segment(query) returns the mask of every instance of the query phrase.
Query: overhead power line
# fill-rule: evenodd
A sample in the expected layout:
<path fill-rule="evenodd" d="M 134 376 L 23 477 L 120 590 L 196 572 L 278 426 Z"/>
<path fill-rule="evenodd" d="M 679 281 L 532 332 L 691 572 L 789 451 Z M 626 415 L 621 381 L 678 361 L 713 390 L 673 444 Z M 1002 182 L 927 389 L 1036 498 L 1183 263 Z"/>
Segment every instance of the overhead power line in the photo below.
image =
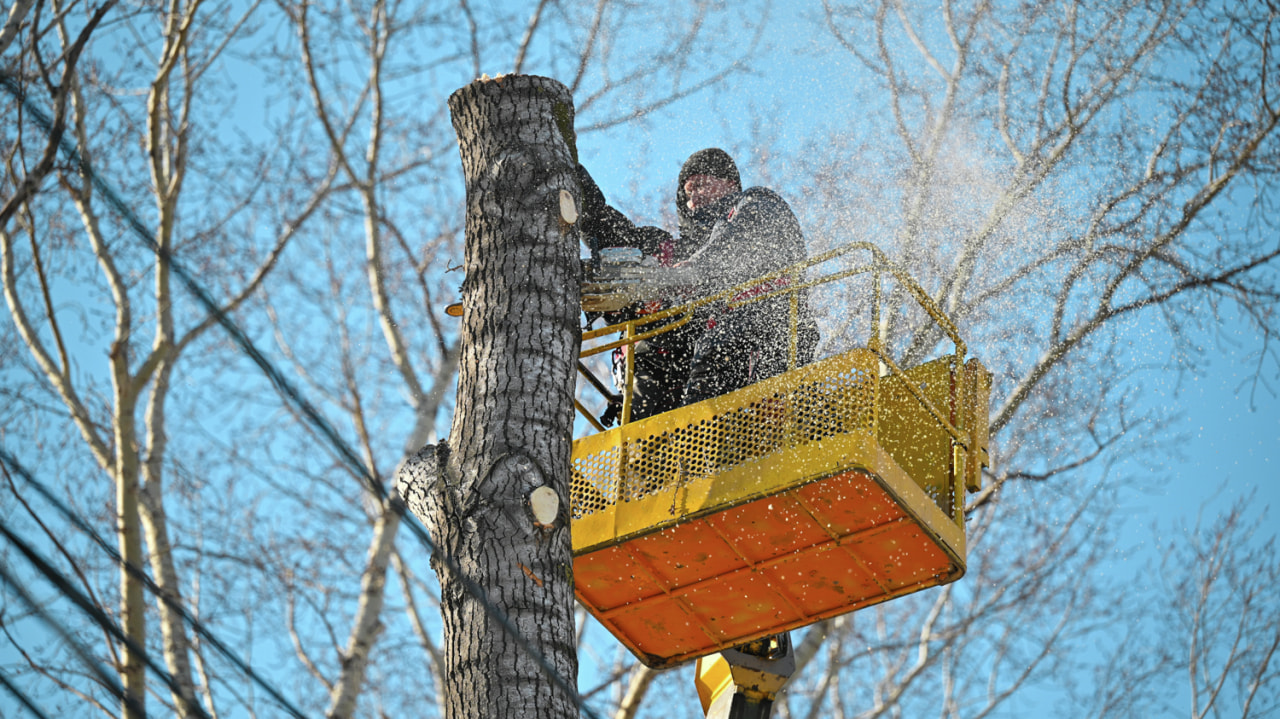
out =
<path fill-rule="evenodd" d="M 141 568 L 125 560 L 116 549 L 40 482 L 5 449 L 0 446 L 0 462 L 8 466 L 9 470 L 20 477 L 59 513 L 67 521 L 87 536 L 120 567 L 170 608 L 204 640 L 263 690 L 292 716 L 301 719 L 306 716 L 271 684 L 241 659 L 202 622 L 192 615 L 181 602 L 162 590 Z M 62 583 L 50 578 L 60 589 L 64 584 L 75 592 L 79 592 L 62 576 Z M 0 530 L 8 537 L 12 534 L 0 524 Z M 94 604 L 85 598 L 88 607 Z M 50 565 L 51 571 L 58 571 Z M 75 596 L 67 595 L 75 601 Z"/>
<path fill-rule="evenodd" d="M 337 431 L 264 355 L 244 332 L 213 299 L 211 295 L 172 253 L 158 245 L 146 226 L 105 181 L 84 160 L 77 147 L 64 136 L 59 141 L 59 149 L 91 182 L 108 204 L 150 251 L 168 263 L 171 271 L 204 309 L 227 333 L 235 344 L 254 362 L 280 394 L 300 411 L 307 422 L 336 452 L 339 457 L 379 500 L 390 503 L 392 509 L 406 518 L 405 525 L 432 555 L 439 558 L 447 569 L 457 577 L 464 588 L 535 663 L 546 677 L 592 719 L 598 719 L 598 715 L 586 704 L 577 691 L 511 621 L 502 610 L 490 601 L 484 589 L 464 573 L 453 558 L 442 552 L 421 524 L 399 496 L 389 496 L 381 480 L 367 470 L 356 453 L 341 437 Z M 0 75 L 0 82 L 47 135 L 53 131 L 52 122 L 45 112 L 31 103 L 22 89 L 10 75 Z M 167 597 L 152 583 L 147 587 L 165 601 Z M 5 452 L 0 458 L 17 466 Z M 184 620 L 190 623 L 196 621 L 184 612 Z M 23 476 L 30 479 L 31 475 L 23 471 Z"/>
<path fill-rule="evenodd" d="M 21 689 L 8 680 L 4 674 L 0 672 L 0 685 L 14 697 L 22 706 L 39 719 L 48 719 L 47 715 L 36 705 L 26 695 Z"/>
<path fill-rule="evenodd" d="M 50 617 L 40 602 L 34 599 L 24 587 L 24 583 L 15 578 L 4 565 L 0 563 L 0 582 L 7 586 L 59 639 L 71 649 L 97 680 L 114 695 L 122 700 L 131 710 L 140 715 L 144 713 L 136 698 L 127 693 L 117 679 L 98 662 L 84 645 L 71 635 L 64 625 Z M 101 615 L 105 620 L 101 625 L 115 636 L 120 630 L 109 618 Z M 70 593 L 63 592 L 74 599 L 80 593 L 66 582 L 62 582 L 70 589 Z M 23 549 L 27 546 L 19 540 L 15 544 L 31 561 L 31 556 Z M 2 532 L 13 542 L 15 537 L 4 527 Z M 23 694 L 19 699 L 28 706 L 32 706 Z M 63 591 L 58 582 L 51 577 L 49 578 Z M 54 570 L 55 575 L 62 574 Z M 151 660 L 147 659 L 148 666 Z"/>

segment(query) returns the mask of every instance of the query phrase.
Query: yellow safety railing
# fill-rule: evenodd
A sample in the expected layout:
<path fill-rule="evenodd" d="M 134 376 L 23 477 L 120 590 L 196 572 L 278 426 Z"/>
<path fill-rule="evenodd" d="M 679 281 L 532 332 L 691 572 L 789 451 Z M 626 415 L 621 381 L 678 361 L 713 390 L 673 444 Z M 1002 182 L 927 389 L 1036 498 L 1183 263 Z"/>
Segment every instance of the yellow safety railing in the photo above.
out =
<path fill-rule="evenodd" d="M 907 374 L 888 353 L 881 332 L 882 275 L 888 273 L 902 286 L 937 325 L 954 346 L 950 361 L 953 390 L 962 389 L 956 377 L 964 363 L 967 347 L 955 325 L 911 275 L 894 263 L 873 243 L 853 242 L 819 254 L 804 261 L 685 304 L 624 322 L 584 332 L 581 358 L 597 355 L 669 332 L 689 322 L 697 310 L 718 303 L 735 308 L 787 295 L 790 299 L 789 369 L 795 369 L 797 361 L 797 332 L 800 291 L 865 274 L 872 274 L 871 330 L 866 347 L 878 357 L 890 375 L 905 379 Z M 956 426 L 958 418 L 942 411 L 911 382 L 905 380 L 902 385 L 952 438 L 958 445 L 971 455 L 978 451 L 969 437 Z M 832 272 L 803 282 L 799 281 L 807 270 L 858 251 L 870 252 L 872 262 Z M 631 422 L 631 401 L 634 384 L 634 353 L 628 350 L 626 357 L 625 385 L 622 389 L 621 425 Z M 791 280 L 787 285 L 740 300 L 733 299 L 752 289 L 767 284 L 785 276 Z M 609 393 L 581 363 L 579 370 L 606 399 Z M 576 407 L 599 432 L 605 429 L 580 402 L 575 400 Z M 586 348 L 587 342 L 616 333 L 623 335 L 619 339 Z M 973 486 L 979 482 L 977 477 L 966 477 L 966 485 Z M 661 326 L 648 330 L 642 328 L 665 321 Z M 952 396 L 951 406 L 957 406 L 957 397 Z M 985 416 L 980 419 L 985 427 Z"/>

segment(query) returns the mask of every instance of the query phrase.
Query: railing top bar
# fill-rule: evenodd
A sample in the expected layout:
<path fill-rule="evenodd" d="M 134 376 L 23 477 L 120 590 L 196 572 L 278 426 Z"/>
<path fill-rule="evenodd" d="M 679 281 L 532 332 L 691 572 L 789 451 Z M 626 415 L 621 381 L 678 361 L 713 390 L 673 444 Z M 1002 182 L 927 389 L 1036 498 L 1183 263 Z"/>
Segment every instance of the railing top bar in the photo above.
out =
<path fill-rule="evenodd" d="M 738 294 L 783 276 L 798 274 L 807 269 L 859 250 L 869 251 L 875 260 L 872 264 L 853 269 L 830 273 L 806 282 L 772 291 L 738 304 L 759 301 L 846 278 L 864 272 L 887 271 L 906 287 L 916 301 L 932 318 L 955 345 L 957 354 L 961 359 L 967 354 L 967 347 L 954 324 L 933 299 L 908 273 L 891 260 L 874 244 L 864 241 L 855 241 L 818 254 L 801 262 L 756 278 L 697 300 L 632 320 L 634 326 L 639 327 L 669 318 L 683 315 L 683 321 L 640 335 L 636 339 L 646 338 L 667 331 L 688 321 L 697 309 L 719 301 L 726 301 Z M 619 323 L 583 333 L 583 342 L 625 330 L 626 323 Z M 607 350 L 603 348 L 592 348 L 592 354 Z M 619 343 L 609 343 L 608 350 L 617 347 Z"/>
<path fill-rule="evenodd" d="M 692 319 L 692 310 L 668 324 L 661 327 L 601 345 L 594 346 L 580 351 L 580 357 L 588 357 L 600 354 L 624 345 L 630 344 L 659 335 L 682 326 Z M 643 324 L 648 324 L 652 321 L 648 315 L 640 319 L 621 323 L 583 334 L 583 341 L 594 338 L 606 333 L 625 332 L 627 325 L 636 326 Z M 663 316 L 671 316 L 664 311 Z"/>

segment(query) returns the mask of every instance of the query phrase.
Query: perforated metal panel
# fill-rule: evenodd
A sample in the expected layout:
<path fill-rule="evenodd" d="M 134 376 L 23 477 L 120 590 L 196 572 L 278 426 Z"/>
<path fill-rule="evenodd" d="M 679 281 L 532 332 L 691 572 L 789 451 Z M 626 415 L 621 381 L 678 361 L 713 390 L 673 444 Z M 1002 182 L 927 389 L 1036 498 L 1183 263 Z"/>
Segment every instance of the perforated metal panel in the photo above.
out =
<path fill-rule="evenodd" d="M 613 441 L 574 444 L 571 485 L 573 517 L 579 518 L 605 509 L 620 501 L 634 501 L 653 494 L 669 493 L 689 484 L 745 465 L 782 450 L 803 447 L 837 435 L 858 431 L 873 432 L 875 419 L 875 380 L 871 371 L 877 364 L 868 356 L 851 353 L 698 405 L 627 425 L 598 437 L 610 436 Z"/>

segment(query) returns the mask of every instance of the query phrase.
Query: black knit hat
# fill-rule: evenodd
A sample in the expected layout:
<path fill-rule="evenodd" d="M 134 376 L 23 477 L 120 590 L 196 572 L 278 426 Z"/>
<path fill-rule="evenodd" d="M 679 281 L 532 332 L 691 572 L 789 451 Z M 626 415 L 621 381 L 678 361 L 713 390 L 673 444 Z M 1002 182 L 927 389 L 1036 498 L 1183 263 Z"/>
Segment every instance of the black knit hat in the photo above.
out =
<path fill-rule="evenodd" d="M 703 174 L 730 180 L 740 183 L 739 172 L 732 158 L 724 150 L 717 148 L 707 148 L 694 153 L 686 160 L 680 175 L 685 178 L 697 174 Z"/>
<path fill-rule="evenodd" d="M 689 177 L 696 175 L 705 175 L 730 180 L 741 190 L 741 182 L 738 170 L 732 158 L 724 150 L 717 148 L 707 148 L 694 153 L 685 162 L 679 175 L 678 181 L 677 202 L 682 207 L 687 199 L 684 190 L 684 184 Z"/>

